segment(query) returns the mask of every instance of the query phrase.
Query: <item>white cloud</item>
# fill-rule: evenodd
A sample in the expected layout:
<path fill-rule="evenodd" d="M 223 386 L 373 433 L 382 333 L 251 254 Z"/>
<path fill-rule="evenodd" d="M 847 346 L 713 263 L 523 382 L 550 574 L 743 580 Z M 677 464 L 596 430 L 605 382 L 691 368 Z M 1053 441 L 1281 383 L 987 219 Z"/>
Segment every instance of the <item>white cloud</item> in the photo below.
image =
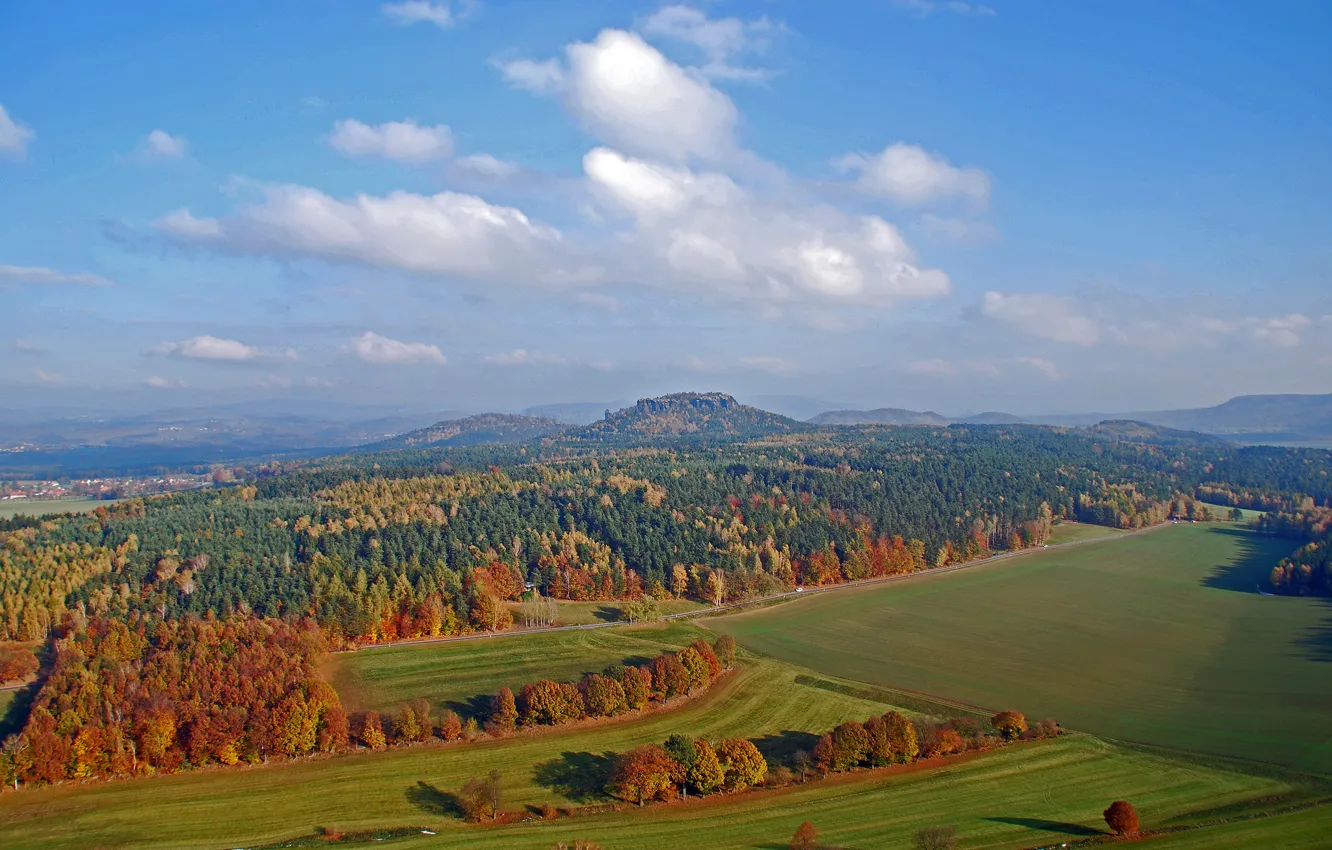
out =
<path fill-rule="evenodd" d="M 559 231 L 532 221 L 518 209 L 490 204 L 478 197 L 445 191 L 429 197 L 400 191 L 382 197 L 362 195 L 344 201 L 310 188 L 287 185 L 265 188 L 265 202 L 243 209 L 238 215 L 189 227 L 179 227 L 180 222 L 201 222 L 183 210 L 157 223 L 160 229 L 181 240 L 209 242 L 239 252 L 348 261 L 421 273 L 495 278 L 506 277 L 541 283 L 562 283 L 586 273 L 567 270 Z"/>
<path fill-rule="evenodd" d="M 166 354 L 191 359 L 238 362 L 259 359 L 267 356 L 264 351 L 236 340 L 220 338 L 209 335 L 202 335 L 177 342 L 166 342 L 154 349 L 155 353 Z M 295 352 L 289 352 L 287 356 L 291 357 Z"/>
<path fill-rule="evenodd" d="M 453 168 L 483 178 L 495 180 L 506 180 L 514 177 L 521 173 L 522 167 L 515 163 L 499 159 L 489 154 L 481 153 L 455 158 L 451 164 Z"/>
<path fill-rule="evenodd" d="M 567 361 L 561 357 L 537 351 L 518 348 L 511 351 L 487 356 L 483 358 L 484 362 L 492 365 L 511 366 L 564 365 Z"/>
<path fill-rule="evenodd" d="M 1014 361 L 1033 370 L 1047 380 L 1059 380 L 1062 376 L 1057 366 L 1047 359 L 1036 357 L 1017 357 Z"/>
<path fill-rule="evenodd" d="M 1309 317 L 1299 314 L 1292 314 L 1287 316 L 1261 319 L 1248 319 L 1251 337 L 1256 341 L 1270 347 L 1287 348 L 1298 346 L 1301 340 L 1300 335 L 1301 330 L 1313 322 Z"/>
<path fill-rule="evenodd" d="M 173 380 L 158 376 L 151 376 L 143 382 L 148 386 L 157 389 L 181 389 L 187 386 L 186 382 L 182 380 Z"/>
<path fill-rule="evenodd" d="M 138 150 L 140 156 L 147 159 L 181 159 L 188 153 L 188 141 L 182 136 L 174 136 L 160 129 L 154 129 L 141 141 Z"/>
<path fill-rule="evenodd" d="M 610 211 L 626 214 L 633 220 L 634 230 L 621 238 L 631 270 L 642 281 L 670 287 L 690 286 L 711 294 L 748 301 L 764 311 L 782 303 L 814 301 L 829 304 L 888 304 L 904 300 L 935 298 L 949 294 L 950 282 L 942 272 L 917 268 L 913 252 L 893 225 L 875 216 L 851 217 L 827 207 L 782 203 L 752 196 L 724 175 L 634 159 L 602 147 L 588 153 L 583 162 L 591 190 Z"/>
<path fill-rule="evenodd" d="M 921 204 L 949 197 L 967 197 L 982 205 L 987 201 L 990 189 L 990 180 L 984 171 L 976 168 L 956 168 L 942 157 L 915 146 L 899 142 L 888 146 L 878 154 L 850 153 L 833 162 L 840 170 L 859 173 L 856 185 L 861 191 L 911 205 Z"/>
<path fill-rule="evenodd" d="M 39 344 L 27 339 L 15 339 L 12 344 L 12 349 L 21 353 L 28 354 L 37 355 L 49 353 L 49 350 Z"/>
<path fill-rule="evenodd" d="M 327 101 L 323 97 L 313 95 L 300 98 L 299 103 L 303 106 L 316 109 L 321 108 L 327 105 Z"/>
<path fill-rule="evenodd" d="M 566 50 L 569 67 L 566 84 L 567 106 L 591 132 L 605 141 L 630 152 L 675 160 L 696 157 L 715 159 L 734 150 L 733 132 L 739 116 L 732 101 L 705 81 L 692 76 L 633 33 L 610 29 L 602 31 L 592 43 L 571 44 Z"/>
<path fill-rule="evenodd" d="M 65 378 L 59 374 L 47 372 L 40 368 L 34 370 L 34 377 L 39 383 L 46 384 L 59 384 L 64 382 Z"/>
<path fill-rule="evenodd" d="M 701 51 L 706 61 L 697 71 L 708 78 L 748 81 L 764 80 L 771 77 L 771 70 L 733 65 L 734 58 L 749 53 L 760 52 L 766 48 L 771 35 L 781 29 L 766 17 L 751 21 L 744 21 L 737 18 L 711 19 L 702 11 L 683 5 L 670 5 L 662 8 L 642 22 L 639 28 L 644 34 L 688 43 Z"/>
<path fill-rule="evenodd" d="M 185 239 L 198 240 L 216 239 L 222 235 L 221 223 L 215 218 L 198 218 L 192 215 L 188 209 L 183 208 L 167 214 L 156 221 L 155 226 L 172 236 Z"/>
<path fill-rule="evenodd" d="M 942 217 L 932 213 L 924 213 L 918 220 L 915 229 L 925 237 L 956 244 L 972 244 L 991 241 L 998 238 L 998 229 L 988 222 L 960 218 Z"/>
<path fill-rule="evenodd" d="M 1073 299 L 1037 293 L 1005 294 L 989 290 L 984 296 L 981 309 L 983 315 L 1011 326 L 1029 335 L 1059 342 L 1090 346 L 1101 340 L 1101 330 L 1096 319 L 1084 314 Z"/>
<path fill-rule="evenodd" d="M 405 342 L 392 339 L 368 331 L 349 342 L 344 351 L 368 363 L 379 365 L 412 365 L 417 364 L 444 365 L 447 361 L 437 346 L 419 342 Z"/>
<path fill-rule="evenodd" d="M 401 25 L 411 25 L 417 23 L 430 23 L 442 28 L 449 28 L 459 21 L 468 5 L 464 3 L 457 13 L 448 3 L 425 2 L 425 0 L 408 0 L 404 2 L 384 4 L 381 11 Z"/>
<path fill-rule="evenodd" d="M 22 158 L 26 155 L 27 145 L 35 136 L 34 132 L 28 127 L 12 118 L 2 104 L 0 104 L 0 152 L 15 158 Z"/>
<path fill-rule="evenodd" d="M 371 126 L 353 119 L 337 121 L 329 140 L 331 147 L 346 155 L 357 157 L 379 157 L 409 164 L 418 164 L 448 157 L 452 151 L 452 132 L 446 125 L 420 126 L 414 121 L 392 122 Z"/>
<path fill-rule="evenodd" d="M 0 265 L 0 282 L 9 281 L 20 283 L 55 285 L 63 284 L 102 287 L 114 285 L 112 281 L 95 274 L 62 272 L 46 267 L 31 267 Z"/>
<path fill-rule="evenodd" d="M 902 367 L 902 371 L 910 374 L 931 377 L 954 377 L 958 375 L 958 370 L 952 363 L 940 358 L 927 359 L 908 362 Z"/>
<path fill-rule="evenodd" d="M 515 87 L 541 94 L 548 94 L 560 91 L 565 84 L 565 72 L 558 60 L 552 59 L 541 61 L 521 58 L 516 60 L 506 61 L 495 60 L 491 63 L 500 70 L 506 82 Z"/>

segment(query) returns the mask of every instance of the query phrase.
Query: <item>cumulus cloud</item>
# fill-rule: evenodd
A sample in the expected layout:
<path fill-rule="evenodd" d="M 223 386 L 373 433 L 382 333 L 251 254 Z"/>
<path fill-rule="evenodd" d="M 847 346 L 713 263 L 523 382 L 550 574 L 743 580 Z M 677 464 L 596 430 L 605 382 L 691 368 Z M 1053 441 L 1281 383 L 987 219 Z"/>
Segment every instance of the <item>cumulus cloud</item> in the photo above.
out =
<path fill-rule="evenodd" d="M 38 355 L 49 353 L 49 350 L 39 344 L 27 339 L 15 339 L 12 343 L 12 349 L 23 354 Z"/>
<path fill-rule="evenodd" d="M 540 282 L 565 282 L 579 274 L 567 269 L 559 231 L 531 220 L 516 208 L 493 205 L 475 196 L 444 191 L 430 197 L 399 191 L 383 196 L 362 195 L 341 201 L 314 189 L 288 185 L 265 188 L 265 200 L 225 219 L 196 219 L 184 210 L 158 221 L 159 229 L 178 240 L 204 243 L 239 252 L 348 261 L 427 274 L 518 278 Z"/>
<path fill-rule="evenodd" d="M 826 207 L 777 203 L 753 196 L 721 173 L 697 173 L 687 168 L 635 159 L 603 147 L 587 153 L 583 163 L 591 191 L 610 212 L 630 217 L 634 230 L 622 238 L 645 280 L 675 286 L 690 285 L 712 293 L 752 301 L 765 309 L 784 302 L 812 301 L 836 304 L 888 304 L 905 300 L 936 298 L 949 294 L 951 284 L 944 272 L 917 268 L 913 251 L 893 225 L 875 216 L 852 217 Z"/>
<path fill-rule="evenodd" d="M 365 362 L 377 365 L 444 365 L 447 361 L 437 346 L 420 342 L 405 342 L 392 339 L 367 330 L 362 336 L 353 338 L 344 348 L 344 352 L 352 355 Z"/>
<path fill-rule="evenodd" d="M 427 2 L 423 0 L 409 0 L 405 2 L 385 4 L 381 7 L 384 14 L 402 25 L 410 25 L 418 23 L 429 23 L 443 29 L 451 27 L 459 21 L 468 4 L 463 4 L 457 13 L 449 3 Z"/>
<path fill-rule="evenodd" d="M 1101 329 L 1096 319 L 1083 313 L 1077 303 L 1071 298 L 1035 293 L 1005 294 L 991 290 L 984 295 L 981 309 L 982 315 L 1010 326 L 1028 335 L 1059 342 L 1089 346 L 1098 343 L 1101 337 Z"/>
<path fill-rule="evenodd" d="M 565 76 L 563 67 L 558 60 L 552 59 L 540 61 L 522 58 L 509 61 L 494 60 L 493 64 L 500 70 L 504 80 L 512 86 L 539 94 L 550 94 L 561 90 L 564 86 Z"/>
<path fill-rule="evenodd" d="M 197 218 L 188 209 L 182 208 L 167 214 L 156 221 L 155 226 L 169 235 L 177 238 L 193 240 L 205 240 L 219 238 L 222 234 L 221 223 L 215 218 Z"/>
<path fill-rule="evenodd" d="M 522 167 L 515 163 L 497 158 L 489 154 L 481 153 L 455 158 L 451 164 L 454 169 L 472 175 L 493 180 L 507 180 L 518 176 L 522 171 Z"/>
<path fill-rule="evenodd" d="M 378 157 L 409 164 L 419 164 L 448 157 L 452 151 L 452 132 L 446 125 L 420 126 L 415 121 L 393 122 L 372 126 L 353 119 L 337 121 L 329 140 L 330 145 L 345 155 L 356 157 Z"/>
<path fill-rule="evenodd" d="M 865 193 L 888 198 L 903 204 L 916 205 L 953 197 L 969 198 L 980 204 L 986 203 L 990 190 L 990 177 L 978 168 L 956 168 L 943 157 L 916 146 L 899 142 L 888 146 L 878 154 L 850 153 L 836 160 L 833 165 L 844 171 L 857 173 L 856 187 Z"/>
<path fill-rule="evenodd" d="M 27 145 L 35 136 L 34 132 L 27 126 L 11 117 L 4 106 L 0 103 L 0 153 L 21 159 L 26 155 Z"/>
<path fill-rule="evenodd" d="M 232 339 L 219 338 L 209 335 L 202 335 L 177 342 L 166 342 L 154 349 L 154 353 L 177 356 L 189 359 L 239 362 L 260 359 L 269 356 L 263 350 Z M 294 352 L 290 352 L 288 356 L 294 356 Z"/>
<path fill-rule="evenodd" d="M 145 385 L 157 389 L 181 389 L 187 386 L 186 381 L 168 379 L 161 376 L 151 376 L 144 381 Z"/>
<path fill-rule="evenodd" d="M 940 358 L 922 359 L 903 364 L 902 371 L 909 374 L 930 377 L 954 377 L 958 375 L 959 371 L 956 366 L 946 360 Z"/>
<path fill-rule="evenodd" d="M 765 17 L 749 22 L 737 18 L 711 19 L 702 11 L 685 5 L 671 5 L 664 7 L 643 21 L 639 28 L 645 35 L 674 40 L 690 44 L 703 54 L 705 62 L 696 69 L 701 75 L 714 79 L 749 81 L 761 81 L 771 77 L 771 71 L 762 68 L 746 67 L 734 64 L 735 59 L 746 54 L 761 52 L 767 47 L 771 36 L 782 28 Z"/>
<path fill-rule="evenodd" d="M 141 141 L 137 149 L 139 156 L 146 159 L 179 159 L 185 157 L 188 151 L 188 141 L 182 136 L 174 136 L 160 129 L 154 129 Z"/>
<path fill-rule="evenodd" d="M 542 62 L 524 59 L 498 64 L 509 83 L 538 92 L 563 91 L 567 108 L 597 137 L 629 152 L 678 161 L 690 157 L 717 158 L 734 150 L 734 130 L 738 117 L 733 101 L 706 81 L 667 59 L 637 34 L 621 30 L 603 29 L 592 43 L 574 43 L 565 49 L 567 66 L 553 60 Z"/>
<path fill-rule="evenodd" d="M 493 365 L 509 366 L 562 365 L 566 363 L 565 359 L 556 355 L 520 348 L 511 351 L 487 356 L 483 358 L 485 363 Z"/>
<path fill-rule="evenodd" d="M 97 274 L 63 272 L 45 267 L 30 267 L 6 265 L 0 265 L 0 282 L 10 281 L 16 283 L 23 283 L 45 285 L 78 285 L 99 287 L 112 286 L 113 282 Z"/>
<path fill-rule="evenodd" d="M 1250 333 L 1254 340 L 1272 347 L 1287 348 L 1299 345 L 1301 330 L 1313 323 L 1309 317 L 1299 314 L 1292 314 L 1287 316 L 1261 319 L 1249 319 Z"/>

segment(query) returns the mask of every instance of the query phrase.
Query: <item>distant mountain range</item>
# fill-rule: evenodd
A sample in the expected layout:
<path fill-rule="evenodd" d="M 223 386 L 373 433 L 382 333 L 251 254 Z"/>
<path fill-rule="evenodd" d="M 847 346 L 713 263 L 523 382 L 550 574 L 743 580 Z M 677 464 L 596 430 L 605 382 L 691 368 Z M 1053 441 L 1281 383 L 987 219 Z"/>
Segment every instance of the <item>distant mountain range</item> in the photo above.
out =
<path fill-rule="evenodd" d="M 867 410 L 831 410 L 809 419 L 815 425 L 851 425 L 880 424 L 944 426 L 952 424 L 1032 424 L 1086 426 L 1108 421 L 1136 421 L 1171 429 L 1219 436 L 1239 442 L 1332 443 L 1332 394 L 1326 395 L 1254 395 L 1237 397 L 1217 406 L 1193 409 L 1133 412 L 1112 414 L 1041 415 L 1024 417 L 1000 412 L 991 412 L 952 419 L 930 411 L 920 412 L 895 408 Z"/>

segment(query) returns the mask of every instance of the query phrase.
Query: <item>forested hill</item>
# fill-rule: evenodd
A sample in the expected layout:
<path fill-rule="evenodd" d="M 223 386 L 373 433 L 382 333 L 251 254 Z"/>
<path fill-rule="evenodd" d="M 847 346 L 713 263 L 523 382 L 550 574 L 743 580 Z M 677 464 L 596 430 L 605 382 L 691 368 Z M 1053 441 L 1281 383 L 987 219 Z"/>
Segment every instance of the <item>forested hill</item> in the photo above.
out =
<path fill-rule="evenodd" d="M 811 425 L 740 403 L 725 393 L 695 393 L 689 392 L 639 400 L 636 405 L 607 415 L 603 420 L 582 428 L 572 429 L 558 436 L 561 441 L 617 445 L 650 445 L 675 442 L 706 443 L 728 442 L 810 430 Z"/>
<path fill-rule="evenodd" d="M 422 448 L 434 446 L 475 446 L 525 442 L 562 431 L 568 426 L 554 419 L 509 414 L 487 413 L 454 420 L 441 421 L 430 426 L 361 447 L 360 451 L 374 452 L 410 448 Z"/>
<path fill-rule="evenodd" d="M 1177 430 L 1134 420 L 1107 420 L 1098 424 L 1079 429 L 1091 436 L 1121 442 L 1153 443 L 1158 445 L 1175 446 L 1220 446 L 1227 442 L 1216 436 L 1189 431 Z"/>

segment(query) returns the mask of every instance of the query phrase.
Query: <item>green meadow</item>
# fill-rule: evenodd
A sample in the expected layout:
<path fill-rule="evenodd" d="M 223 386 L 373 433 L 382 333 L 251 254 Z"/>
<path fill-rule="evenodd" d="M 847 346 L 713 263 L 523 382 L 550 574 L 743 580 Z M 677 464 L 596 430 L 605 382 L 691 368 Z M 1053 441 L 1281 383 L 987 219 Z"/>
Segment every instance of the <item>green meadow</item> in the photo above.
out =
<path fill-rule="evenodd" d="M 1285 765 L 1305 771 L 1332 773 L 1332 628 L 1332 609 L 1325 600 L 1263 596 L 1257 592 L 1273 564 L 1293 548 L 1290 541 L 1267 539 L 1230 524 L 1182 524 L 1150 533 L 1042 553 L 954 573 L 821 595 L 774 608 L 709 620 L 708 627 L 727 632 L 754 651 L 836 676 L 932 694 L 991 708 L 1016 708 L 1036 717 L 1054 717 L 1069 727 L 1117 739 Z"/>

